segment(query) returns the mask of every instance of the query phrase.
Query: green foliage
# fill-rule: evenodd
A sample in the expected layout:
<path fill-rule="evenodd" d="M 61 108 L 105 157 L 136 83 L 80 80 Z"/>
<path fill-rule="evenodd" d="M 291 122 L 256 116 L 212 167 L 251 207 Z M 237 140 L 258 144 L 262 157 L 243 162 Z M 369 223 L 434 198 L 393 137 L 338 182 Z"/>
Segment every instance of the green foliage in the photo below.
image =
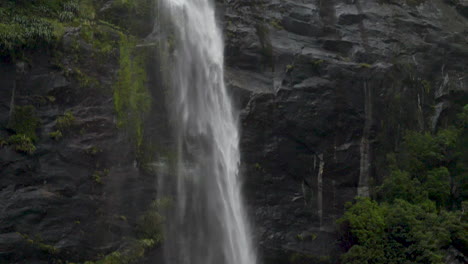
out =
<path fill-rule="evenodd" d="M 96 146 L 92 146 L 88 148 L 85 151 L 85 153 L 91 156 L 95 156 L 103 151 L 100 148 Z"/>
<path fill-rule="evenodd" d="M 28 154 L 32 154 L 35 152 L 36 148 L 31 139 L 27 136 L 23 134 L 18 134 L 11 136 L 8 140 L 8 144 L 12 145 L 14 146 L 16 151 L 22 152 Z"/>
<path fill-rule="evenodd" d="M 158 199 L 152 202 L 148 210 L 138 220 L 136 229 L 138 234 L 141 239 L 149 239 L 153 241 L 158 244 L 162 242 L 164 238 L 163 233 L 163 226 L 165 219 L 161 213 L 168 208 L 172 204 L 172 200 L 168 198 L 161 198 L 163 199 Z"/>
<path fill-rule="evenodd" d="M 445 211 L 437 212 L 435 204 L 428 200 L 418 204 L 414 204 L 398 199 L 391 204 L 387 203 L 380 204 L 367 198 L 360 198 L 348 210 L 340 221 L 342 233 L 342 244 L 350 250 L 343 256 L 343 263 L 366 263 L 370 264 L 391 263 L 408 263 L 443 264 L 444 250 L 451 244 L 456 246 L 460 249 L 466 249 L 467 235 L 466 229 L 468 225 L 460 221 L 459 214 Z"/>
<path fill-rule="evenodd" d="M 73 128 L 75 123 L 75 119 L 76 119 L 71 111 L 66 111 L 63 115 L 57 118 L 56 123 L 56 127 L 60 132 L 64 133 L 69 131 Z"/>
<path fill-rule="evenodd" d="M 31 104 L 26 106 L 15 106 L 13 113 L 9 122 L 8 127 L 12 130 L 17 134 L 22 134 L 29 138 L 33 141 L 37 140 L 36 130 L 39 128 L 40 122 L 36 115 L 36 110 Z"/>
<path fill-rule="evenodd" d="M 51 245 L 44 243 L 40 237 L 38 236 L 37 236 L 33 238 L 25 234 L 19 233 L 17 234 L 21 235 L 25 242 L 27 242 L 28 245 L 50 255 L 55 255 L 59 253 L 60 251 L 59 249 Z"/>
<path fill-rule="evenodd" d="M 386 177 L 381 187 L 377 187 L 377 191 L 381 200 L 392 202 L 396 199 L 403 199 L 407 201 L 414 202 L 421 202 L 427 198 L 427 193 L 424 192 L 418 179 L 414 178 L 412 179 L 408 172 L 396 169 L 392 171 L 390 175 Z"/>
<path fill-rule="evenodd" d="M 94 56 L 98 59 L 104 60 L 115 52 L 115 48 L 118 44 L 113 35 L 118 33 L 113 28 L 113 26 L 109 26 L 109 23 L 101 25 L 86 23 L 81 26 L 80 37 L 85 41 L 93 46 Z"/>
<path fill-rule="evenodd" d="M 135 48 L 136 44 L 134 40 L 124 35 L 121 35 L 120 50 L 120 69 L 118 75 L 118 80 L 114 87 L 114 104 L 118 120 L 118 127 L 126 128 L 134 141 L 137 149 L 141 148 L 143 141 L 143 131 L 145 118 L 151 107 L 151 96 L 146 86 L 146 81 L 145 58 L 144 54 L 138 52 Z"/>
<path fill-rule="evenodd" d="M 93 172 L 92 177 L 93 181 L 99 184 L 102 184 L 103 182 L 103 178 L 109 175 L 110 171 L 109 169 L 106 169 L 102 170 L 98 170 Z"/>
<path fill-rule="evenodd" d="M 16 133 L 8 139 L 8 144 L 13 145 L 16 151 L 22 152 L 27 154 L 31 154 L 35 152 L 36 148 L 33 143 L 38 140 L 37 139 L 36 131 L 40 124 L 39 117 L 38 119 L 36 115 L 36 111 L 34 107 L 30 105 L 26 106 L 16 106 L 13 111 L 11 118 L 9 122 L 8 127 Z"/>
<path fill-rule="evenodd" d="M 48 20 L 41 18 L 33 18 L 25 16 L 9 14 L 13 16 L 9 23 L 0 23 L 0 51 L 3 53 L 11 53 L 17 50 L 40 47 L 42 45 L 52 42 L 54 39 L 54 27 Z"/>
<path fill-rule="evenodd" d="M 418 193 L 436 202 L 439 207 L 453 207 L 460 208 L 461 202 L 467 198 L 466 187 L 468 160 L 466 156 L 468 153 L 468 142 L 466 141 L 467 129 L 464 125 L 463 116 L 463 112 L 457 122 L 457 126 L 453 126 L 439 131 L 434 135 L 427 132 L 421 132 L 409 131 L 405 134 L 401 152 L 395 156 L 393 172 L 384 182 L 381 188 L 383 196 L 386 200 L 395 198 L 404 199 L 411 202 L 416 201 L 402 195 L 390 196 L 387 194 L 390 190 L 394 190 L 400 188 L 400 192 L 409 195 Z M 398 169 L 407 174 L 406 179 L 399 179 L 394 175 Z M 410 181 L 413 186 L 413 190 L 403 190 L 409 188 L 404 186 L 404 181 Z"/>
<path fill-rule="evenodd" d="M 95 12 L 93 0 L 71 0 L 67 1 L 55 0 L 36 0 L 34 1 L 5 1 L 0 4 L 0 55 L 7 56 L 14 58 L 24 56 L 24 51 L 31 50 L 35 50 L 46 47 L 53 46 L 62 38 L 65 32 L 65 27 L 70 26 L 84 25 L 95 18 Z"/>
<path fill-rule="evenodd" d="M 139 237 L 138 240 L 131 240 L 122 248 L 107 255 L 101 259 L 96 261 L 88 261 L 83 264 L 123 264 L 138 263 L 144 255 L 146 251 L 160 244 L 163 241 L 162 226 L 165 220 L 163 216 L 160 213 L 171 205 L 172 200 L 168 198 L 161 198 L 163 199 L 158 199 L 152 202 L 147 212 L 138 219 L 136 230 Z M 122 220 L 126 221 L 125 216 L 120 216 Z"/>
<path fill-rule="evenodd" d="M 377 188 L 377 198 L 379 202 L 366 198 L 358 198 L 354 205 L 350 206 L 339 223 L 342 231 L 341 236 L 342 246 L 349 251 L 343 256 L 343 263 L 393 263 L 398 264 L 415 263 L 440 264 L 444 263 L 445 250 L 451 245 L 461 252 L 468 252 L 468 225 L 466 219 L 466 212 L 456 211 L 466 203 L 468 157 L 468 126 L 468 109 L 466 105 L 453 126 L 439 131 L 435 134 L 424 132 L 409 131 L 405 134 L 400 153 L 389 153 L 387 163 L 390 173 L 384 180 L 381 186 Z"/>
<path fill-rule="evenodd" d="M 0 5 L 0 53 L 3 55 L 9 55 L 13 57 L 19 56 L 24 50 L 41 48 L 54 43 L 62 37 L 64 32 L 64 26 L 62 22 L 71 20 L 78 13 L 72 7 L 71 2 L 65 2 L 62 6 L 61 1 L 55 0 L 38 0 L 36 1 L 7 1 Z"/>
<path fill-rule="evenodd" d="M 118 251 L 115 251 L 107 255 L 101 259 L 96 261 L 87 261 L 83 264 L 126 264 L 137 263 L 144 255 L 146 250 L 153 247 L 157 244 L 150 239 L 142 239 L 140 240 L 133 240 L 129 242 L 127 246 L 122 249 Z"/>
<path fill-rule="evenodd" d="M 63 136 L 62 132 L 59 130 L 57 130 L 49 133 L 49 137 L 55 140 L 55 141 L 59 141 Z"/>

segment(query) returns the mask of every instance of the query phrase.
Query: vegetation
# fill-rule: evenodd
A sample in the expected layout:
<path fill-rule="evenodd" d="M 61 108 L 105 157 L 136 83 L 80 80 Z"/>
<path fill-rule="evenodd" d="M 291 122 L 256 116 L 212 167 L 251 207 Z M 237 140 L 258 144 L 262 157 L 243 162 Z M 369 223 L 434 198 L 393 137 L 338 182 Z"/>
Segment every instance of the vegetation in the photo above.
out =
<path fill-rule="evenodd" d="M 75 117 L 71 111 L 66 111 L 63 116 L 58 117 L 56 121 L 56 127 L 61 134 L 69 131 L 72 129 L 75 123 Z"/>
<path fill-rule="evenodd" d="M 39 128 L 40 122 L 36 115 L 36 110 L 31 104 L 26 106 L 15 106 L 11 117 L 9 122 L 8 127 L 12 130 L 17 134 L 21 134 L 28 138 L 32 141 L 36 141 L 37 139 L 36 130 Z"/>
<path fill-rule="evenodd" d="M 36 149 L 34 142 L 38 140 L 37 136 L 36 131 L 39 127 L 40 123 L 39 119 L 36 115 L 36 111 L 34 107 L 30 105 L 25 106 L 15 106 L 10 119 L 8 126 L 9 129 L 16 133 L 9 137 L 4 144 L 8 144 L 14 146 L 16 151 L 21 152 L 28 154 L 34 153 Z"/>
<path fill-rule="evenodd" d="M 112 252 L 101 259 L 96 261 L 87 261 L 83 264 L 126 264 L 135 263 L 139 260 L 144 256 L 146 250 L 155 246 L 155 242 L 151 240 L 147 239 L 142 239 L 140 240 L 131 240 L 125 248 L 121 250 Z"/>
<path fill-rule="evenodd" d="M 99 184 L 102 184 L 103 182 L 102 178 L 108 175 L 109 175 L 110 171 L 109 169 L 105 169 L 100 171 L 95 171 L 92 176 L 93 181 Z"/>
<path fill-rule="evenodd" d="M 353 204 L 349 204 L 346 213 L 338 222 L 341 227 L 341 242 L 343 247 L 349 251 L 343 256 L 343 263 L 423 263 L 434 264 L 444 263 L 445 249 L 451 246 L 462 252 L 468 252 L 468 228 L 466 212 L 460 210 L 466 202 L 467 195 L 468 163 L 468 104 L 459 116 L 456 125 L 440 131 L 434 135 L 426 132 L 407 131 L 401 150 L 388 156 L 390 174 L 376 191 L 375 200 L 368 198 L 358 198 Z"/>
<path fill-rule="evenodd" d="M 118 122 L 118 127 L 126 128 L 136 145 L 137 152 L 142 148 L 144 121 L 151 107 L 151 96 L 146 86 L 145 54 L 135 49 L 135 40 L 122 34 L 120 45 L 120 69 L 118 75 L 118 80 L 114 88 L 114 103 L 117 114 Z"/>
<path fill-rule="evenodd" d="M 23 134 L 18 134 L 11 136 L 8 140 L 8 144 L 13 145 L 16 151 L 22 152 L 28 154 L 32 154 L 35 152 L 36 148 L 31 139 L 31 138 Z"/>
<path fill-rule="evenodd" d="M 33 238 L 25 234 L 19 233 L 17 234 L 21 235 L 25 242 L 27 242 L 28 245 L 41 251 L 47 254 L 51 255 L 55 255 L 59 253 L 60 251 L 59 249 L 51 245 L 47 244 L 45 244 L 39 236 L 36 236 Z"/>
<path fill-rule="evenodd" d="M 140 239 L 148 239 L 153 241 L 158 244 L 162 242 L 164 238 L 163 233 L 163 224 L 165 220 L 161 213 L 168 208 L 172 204 L 172 200 L 168 198 L 161 198 L 163 199 L 158 199 L 152 202 L 149 208 L 146 213 L 141 216 L 138 221 L 136 230 L 138 235 Z"/>
<path fill-rule="evenodd" d="M 91 156 L 95 156 L 103 151 L 102 150 L 102 149 L 97 146 L 92 146 L 88 148 L 85 151 L 85 153 Z"/>
<path fill-rule="evenodd" d="M 130 240 L 128 244 L 122 249 L 113 252 L 96 261 L 88 261 L 83 264 L 124 264 L 137 263 L 144 255 L 146 250 L 154 247 L 160 244 L 163 240 L 162 227 L 165 220 L 161 214 L 163 210 L 166 210 L 171 204 L 171 200 L 167 198 L 161 198 L 163 199 L 158 199 L 152 202 L 149 208 L 145 214 L 138 219 L 136 230 L 138 234 L 138 239 L 134 240 Z M 126 222 L 126 218 L 121 216 Z"/>
<path fill-rule="evenodd" d="M 60 140 L 63 136 L 62 132 L 59 130 L 54 131 L 49 133 L 49 137 L 55 140 L 56 141 Z"/>
<path fill-rule="evenodd" d="M 62 38 L 65 26 L 80 18 L 81 13 L 85 15 L 83 1 L 79 2 L 75 0 L 66 1 L 54 0 L 38 0 L 36 1 L 3 1 L 0 5 L 0 54 L 5 56 L 16 57 L 22 56 L 25 50 L 34 50 L 52 45 Z"/>

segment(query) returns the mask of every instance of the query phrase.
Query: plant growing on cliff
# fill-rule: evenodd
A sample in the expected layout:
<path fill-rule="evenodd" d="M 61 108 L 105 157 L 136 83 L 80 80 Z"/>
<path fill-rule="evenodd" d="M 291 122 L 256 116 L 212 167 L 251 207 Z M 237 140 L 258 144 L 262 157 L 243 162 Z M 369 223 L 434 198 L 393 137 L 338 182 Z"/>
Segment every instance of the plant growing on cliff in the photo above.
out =
<path fill-rule="evenodd" d="M 343 263 L 367 263 L 371 264 L 388 263 L 413 263 L 436 264 L 442 263 L 445 255 L 443 249 L 452 244 L 461 249 L 466 247 L 468 241 L 467 224 L 461 222 L 459 213 L 443 211 L 438 212 L 434 203 L 429 200 L 416 204 L 412 204 L 406 201 L 398 199 L 391 204 L 387 203 L 380 204 L 367 198 L 359 198 L 354 205 L 350 206 L 344 216 L 338 222 L 342 229 L 341 243 L 349 251 L 343 255 Z"/>
<path fill-rule="evenodd" d="M 103 178 L 109 175 L 110 171 L 109 169 L 103 169 L 105 170 L 95 171 L 94 171 L 93 175 L 92 173 L 92 177 L 93 181 L 99 184 L 102 184 L 103 182 Z"/>
<path fill-rule="evenodd" d="M 343 263 L 410 263 L 439 264 L 444 262 L 445 249 L 451 246 L 462 252 L 468 252 L 468 226 L 465 212 L 459 211 L 466 202 L 467 195 L 466 188 L 468 161 L 468 146 L 467 142 L 468 128 L 468 106 L 465 106 L 454 126 L 441 130 L 435 134 L 411 131 L 405 134 L 400 153 L 389 155 L 389 168 L 391 172 L 384 180 L 382 185 L 377 189 L 377 201 L 366 198 L 358 198 L 353 205 L 349 204 L 345 214 L 338 222 L 341 227 L 341 245 L 348 251 L 343 256 Z"/>
<path fill-rule="evenodd" d="M 55 140 L 56 141 L 60 140 L 63 136 L 62 132 L 59 130 L 54 131 L 49 133 L 49 137 Z"/>
<path fill-rule="evenodd" d="M 36 115 L 36 110 L 31 104 L 26 106 L 16 106 L 14 109 L 8 125 L 8 127 L 12 130 L 17 134 L 21 134 L 29 138 L 33 142 L 37 140 L 36 130 L 39 128 L 40 122 Z"/>
<path fill-rule="evenodd" d="M 136 231 L 141 239 L 149 239 L 153 241 L 157 244 L 161 243 L 164 239 L 163 232 L 163 225 L 166 218 L 162 216 L 162 212 L 171 206 L 172 200 L 168 198 L 162 198 L 153 201 L 147 211 L 138 219 Z"/>
<path fill-rule="evenodd" d="M 32 154 L 35 152 L 36 148 L 31 139 L 27 136 L 23 134 L 18 134 L 11 136 L 8 140 L 8 144 L 13 145 L 16 151 L 22 152 L 28 154 Z"/>
<path fill-rule="evenodd" d="M 63 115 L 57 118 L 56 123 L 57 130 L 63 133 L 70 131 L 74 126 L 76 118 L 75 117 L 71 111 L 66 111 Z"/>
<path fill-rule="evenodd" d="M 118 119 L 117 126 L 126 129 L 130 134 L 132 140 L 134 141 L 137 152 L 142 148 L 143 139 L 144 121 L 151 107 L 151 96 L 146 85 L 145 54 L 135 49 L 136 44 L 134 40 L 122 34 L 120 45 L 120 69 L 118 75 L 118 79 L 114 87 L 114 104 Z"/>
<path fill-rule="evenodd" d="M 60 250 L 52 245 L 44 243 L 42 239 L 38 236 L 32 237 L 25 234 L 19 233 L 18 233 L 24 240 L 27 244 L 27 245 L 39 250 L 50 255 L 54 255 L 59 254 Z"/>

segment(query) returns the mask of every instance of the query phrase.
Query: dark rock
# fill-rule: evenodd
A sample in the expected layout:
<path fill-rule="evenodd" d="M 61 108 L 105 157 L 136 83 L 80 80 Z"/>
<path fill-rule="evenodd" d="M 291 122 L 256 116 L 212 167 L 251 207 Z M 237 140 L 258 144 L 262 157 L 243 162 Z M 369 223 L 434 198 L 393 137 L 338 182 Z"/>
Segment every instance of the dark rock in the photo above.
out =
<path fill-rule="evenodd" d="M 386 152 L 394 151 L 405 129 L 436 129 L 454 117 L 454 110 L 468 102 L 464 63 L 467 59 L 466 38 L 467 19 L 459 15 L 453 7 L 442 1 L 426 1 L 419 6 L 407 5 L 405 1 L 292 1 L 263 1 L 258 9 L 253 2 L 236 0 L 228 2 L 224 8 L 227 24 L 226 51 L 228 68 L 226 78 L 235 95 L 241 94 L 241 112 L 242 136 L 241 141 L 243 172 L 248 200 L 263 258 L 268 263 L 290 262 L 292 257 L 316 256 L 310 263 L 330 263 L 341 250 L 334 245 L 334 223 L 343 213 L 345 203 L 368 187 L 360 185 L 370 179 L 379 182 L 382 178 Z M 261 39 L 254 36 L 255 26 L 262 23 L 269 29 L 263 41 L 269 41 L 271 58 L 265 59 Z M 300 239 L 311 234 L 317 235 L 315 240 L 307 241 Z M 281 28 L 264 21 L 281 21 Z M 459 96 L 455 103 L 454 94 Z"/>

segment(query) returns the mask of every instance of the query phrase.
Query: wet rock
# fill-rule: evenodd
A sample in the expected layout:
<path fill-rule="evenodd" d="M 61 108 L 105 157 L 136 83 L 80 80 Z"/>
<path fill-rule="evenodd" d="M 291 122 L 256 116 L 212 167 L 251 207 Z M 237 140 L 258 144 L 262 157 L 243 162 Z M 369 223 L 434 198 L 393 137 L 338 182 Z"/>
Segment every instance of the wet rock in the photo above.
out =
<path fill-rule="evenodd" d="M 249 205 L 254 216 L 257 237 L 266 263 L 280 263 L 291 261 L 291 257 L 315 256 L 313 263 L 330 263 L 341 250 L 334 247 L 334 223 L 344 211 L 344 203 L 353 199 L 358 193 L 358 187 L 369 178 L 379 183 L 383 174 L 386 153 L 394 150 L 405 129 L 434 129 L 453 118 L 454 110 L 467 102 L 465 70 L 463 63 L 468 55 L 466 41 L 460 34 L 466 33 L 467 20 L 458 14 L 455 7 L 442 1 L 426 1 L 419 5 L 410 5 L 403 1 L 274 1 L 257 3 L 235 0 L 227 2 L 224 8 L 227 34 L 226 40 L 227 80 L 235 95 L 242 98 L 241 120 L 242 132 L 241 142 L 243 173 Z M 317 235 L 313 241 L 297 239 L 312 233 Z M 258 25 L 265 27 L 264 34 L 258 34 Z"/>

